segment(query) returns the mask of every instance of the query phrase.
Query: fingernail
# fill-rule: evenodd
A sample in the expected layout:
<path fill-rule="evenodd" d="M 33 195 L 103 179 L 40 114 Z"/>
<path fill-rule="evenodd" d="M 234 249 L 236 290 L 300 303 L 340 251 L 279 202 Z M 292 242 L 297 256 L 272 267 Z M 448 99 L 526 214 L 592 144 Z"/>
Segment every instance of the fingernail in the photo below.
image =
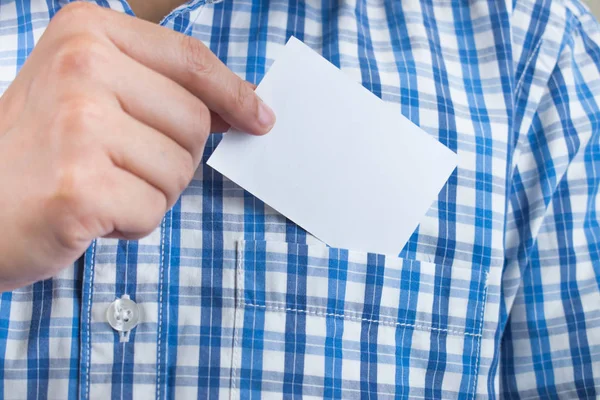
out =
<path fill-rule="evenodd" d="M 271 129 L 275 122 L 275 115 L 272 109 L 268 106 L 261 100 L 259 105 L 258 118 L 259 123 L 266 129 L 269 130 Z"/>

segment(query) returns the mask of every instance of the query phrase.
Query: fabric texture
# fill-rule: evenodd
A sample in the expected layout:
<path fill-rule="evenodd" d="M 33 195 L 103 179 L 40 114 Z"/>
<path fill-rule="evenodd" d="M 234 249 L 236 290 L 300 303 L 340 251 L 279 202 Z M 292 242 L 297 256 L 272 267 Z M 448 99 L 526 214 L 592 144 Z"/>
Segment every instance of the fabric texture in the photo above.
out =
<path fill-rule="evenodd" d="M 226 0 L 216 3 L 195 0 L 173 11 L 161 24 L 203 41 L 229 68 L 247 80 L 258 84 L 287 38 L 296 36 L 459 155 L 459 165 L 400 254 L 384 256 L 328 247 L 203 163 L 191 183 L 151 236 L 137 241 L 95 240 L 82 259 L 56 277 L 0 296 L 0 398 L 13 399 L 279 398 L 284 397 L 329 398 L 597 398 L 600 390 L 600 104 L 600 29 L 596 20 L 579 0 L 467 0 L 376 1 Z M 1 0 L 0 5 L 0 94 L 9 86 L 55 13 L 68 2 L 61 0 Z M 141 308 L 142 320 L 124 344 L 105 318 L 109 304 L 126 294 Z M 125 1 L 98 0 L 99 5 L 132 14 Z M 210 155 L 222 136 L 210 136 L 203 161 Z"/>

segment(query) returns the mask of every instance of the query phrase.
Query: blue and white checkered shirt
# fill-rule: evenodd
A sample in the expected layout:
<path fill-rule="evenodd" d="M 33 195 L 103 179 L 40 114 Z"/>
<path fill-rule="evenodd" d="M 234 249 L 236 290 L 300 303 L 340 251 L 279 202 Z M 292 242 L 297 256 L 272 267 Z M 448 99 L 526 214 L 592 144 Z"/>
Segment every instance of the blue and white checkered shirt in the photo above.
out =
<path fill-rule="evenodd" d="M 96 240 L 81 261 L 54 278 L 0 296 L 0 395 L 7 399 L 278 398 L 282 397 L 331 398 L 598 398 L 600 392 L 600 25 L 578 0 L 345 0 L 227 0 L 217 3 L 195 0 L 173 11 L 162 24 L 202 40 L 232 70 L 251 82 L 258 82 L 290 35 L 296 36 L 384 100 L 458 154 L 459 165 L 398 258 L 327 247 L 205 164 L 153 235 L 139 241 Z M 10 85 L 50 20 L 67 0 L 0 0 L 0 94 Z M 140 308 L 140 321 L 125 343 L 107 321 L 107 308 L 125 294 Z M 124 0 L 97 0 L 100 5 L 131 13 Z M 205 161 L 221 137 L 214 134 L 206 145 Z"/>

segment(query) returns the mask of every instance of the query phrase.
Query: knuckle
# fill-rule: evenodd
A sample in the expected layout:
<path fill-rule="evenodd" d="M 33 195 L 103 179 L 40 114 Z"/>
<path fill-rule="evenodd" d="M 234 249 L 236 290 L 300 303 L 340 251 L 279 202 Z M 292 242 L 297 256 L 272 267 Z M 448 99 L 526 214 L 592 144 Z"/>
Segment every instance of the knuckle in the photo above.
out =
<path fill-rule="evenodd" d="M 85 192 L 81 189 L 85 181 L 84 173 L 80 167 L 74 163 L 65 163 L 61 166 L 59 166 L 55 172 L 55 184 L 53 193 L 48 202 L 49 207 L 52 211 L 53 223 L 57 237 L 62 245 L 69 248 L 73 248 L 87 239 L 87 232 L 80 220 L 80 216 L 85 215 Z"/>
<path fill-rule="evenodd" d="M 84 246 L 99 232 L 98 227 L 99 223 L 98 216 L 94 211 L 93 195 L 89 192 L 90 182 L 93 177 L 92 173 L 82 161 L 83 157 L 70 157 L 56 168 L 55 175 L 54 190 L 48 202 L 52 215 L 52 223 L 56 237 L 64 248 L 80 249 Z"/>
<path fill-rule="evenodd" d="M 53 128 L 52 130 L 61 136 L 65 136 L 71 140 L 75 137 L 81 137 L 102 123 L 103 113 L 99 102 L 88 95 L 83 95 L 77 94 L 75 95 L 67 95 L 60 99 L 57 110 L 54 115 Z"/>
<path fill-rule="evenodd" d="M 184 60 L 184 64 L 192 77 L 211 75 L 214 69 L 214 62 L 211 58 L 209 52 L 205 46 L 200 41 L 188 36 L 184 36 L 181 38 L 182 42 L 182 46 Z"/>
<path fill-rule="evenodd" d="M 236 110 L 247 110 L 253 112 L 258 109 L 258 100 L 255 95 L 243 82 L 239 82 L 236 92 L 234 95 L 235 101 Z"/>
<path fill-rule="evenodd" d="M 199 159 L 207 139 L 210 134 L 211 118 L 210 112 L 208 108 L 202 104 L 200 107 L 195 107 L 193 113 L 193 121 L 191 132 L 192 147 L 190 150 L 192 151 L 194 158 Z"/>
<path fill-rule="evenodd" d="M 88 233 L 83 224 L 78 221 L 73 215 L 65 213 L 60 217 L 55 219 L 55 234 L 58 241 L 64 248 L 71 249 L 78 249 L 85 245 L 90 239 L 88 237 Z"/>
<path fill-rule="evenodd" d="M 150 235 L 160 224 L 167 210 L 167 201 L 165 197 L 159 194 L 155 195 L 157 196 L 152 196 L 148 201 L 149 212 L 146 214 L 146 218 L 142 219 L 139 226 L 135 229 L 137 237 L 144 237 Z"/>
<path fill-rule="evenodd" d="M 184 156 L 180 158 L 181 166 L 178 170 L 175 187 L 176 191 L 172 197 L 175 199 L 185 190 L 193 178 L 195 173 L 196 165 L 193 158 L 191 154 L 186 152 Z"/>
<path fill-rule="evenodd" d="M 51 73 L 58 77 L 89 76 L 93 77 L 96 72 L 105 68 L 108 61 L 107 49 L 99 40 L 90 35 L 78 35 L 64 41 L 56 52 L 50 67 Z"/>
<path fill-rule="evenodd" d="M 55 180 L 56 184 L 55 189 L 54 199 L 59 201 L 63 204 L 70 206 L 70 208 L 77 209 L 84 202 L 83 197 L 84 193 L 81 188 L 85 187 L 86 181 L 87 179 L 85 169 L 76 158 L 72 157 L 64 159 L 55 172 Z"/>

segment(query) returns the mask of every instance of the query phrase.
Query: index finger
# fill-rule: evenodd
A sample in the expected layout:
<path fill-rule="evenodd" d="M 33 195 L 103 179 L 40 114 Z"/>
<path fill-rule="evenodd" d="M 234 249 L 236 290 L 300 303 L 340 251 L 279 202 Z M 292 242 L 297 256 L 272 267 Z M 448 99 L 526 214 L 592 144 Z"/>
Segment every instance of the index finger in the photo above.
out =
<path fill-rule="evenodd" d="M 202 43 L 198 40 L 143 20 L 110 10 L 102 10 L 111 14 L 101 26 L 110 40 L 124 53 L 141 63 L 174 81 L 202 100 L 204 104 L 230 125 L 240 130 L 254 134 L 263 134 L 269 131 L 275 122 L 275 116 L 272 110 L 257 96 L 249 85 L 230 70 Z"/>

